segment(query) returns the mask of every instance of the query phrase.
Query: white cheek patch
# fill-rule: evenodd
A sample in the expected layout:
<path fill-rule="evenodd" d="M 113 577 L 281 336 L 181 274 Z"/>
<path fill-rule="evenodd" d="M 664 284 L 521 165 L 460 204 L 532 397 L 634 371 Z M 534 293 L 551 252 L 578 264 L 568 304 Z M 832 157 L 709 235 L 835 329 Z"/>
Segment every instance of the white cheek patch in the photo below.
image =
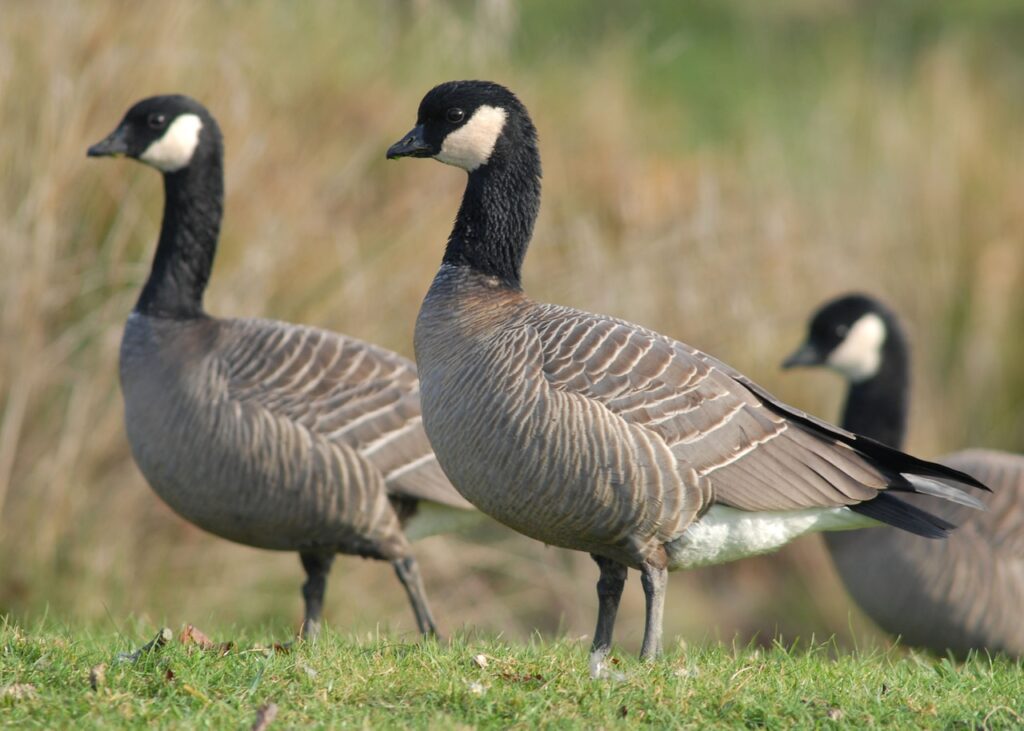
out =
<path fill-rule="evenodd" d="M 462 168 L 470 172 L 487 163 L 506 122 L 508 112 L 503 108 L 485 105 L 478 108 L 471 118 L 461 127 L 448 135 L 444 140 L 440 152 L 434 157 L 439 161 Z"/>
<path fill-rule="evenodd" d="M 827 358 L 826 364 L 846 377 L 853 382 L 861 382 L 870 379 L 877 373 L 881 363 L 883 345 L 886 335 L 886 327 L 883 320 L 877 314 L 869 313 L 856 321 L 843 341 Z"/>
<path fill-rule="evenodd" d="M 187 166 L 191 160 L 199 141 L 199 135 L 203 125 L 201 120 L 196 114 L 183 114 L 174 120 L 160 139 L 154 141 L 138 158 L 165 173 L 175 172 Z"/>

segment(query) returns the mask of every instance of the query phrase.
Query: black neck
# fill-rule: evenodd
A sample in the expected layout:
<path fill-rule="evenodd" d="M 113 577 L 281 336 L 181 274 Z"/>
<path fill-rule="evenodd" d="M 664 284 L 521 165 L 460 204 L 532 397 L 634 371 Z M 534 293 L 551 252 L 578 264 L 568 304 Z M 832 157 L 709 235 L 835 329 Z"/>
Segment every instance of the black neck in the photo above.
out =
<path fill-rule="evenodd" d="M 502 151 L 496 150 L 490 162 L 471 172 L 459 211 L 442 260 L 451 265 L 468 267 L 481 274 L 495 277 L 507 287 L 517 290 L 521 289 L 521 268 L 540 206 L 540 166 L 538 152 L 533 144 L 518 146 L 507 145 Z"/>
<path fill-rule="evenodd" d="M 887 335 L 883 350 L 879 370 L 871 379 L 850 385 L 843 414 L 842 425 L 846 430 L 867 436 L 894 448 L 901 448 L 906 429 L 910 383 L 908 346 L 897 325 L 887 321 Z"/>
<path fill-rule="evenodd" d="M 136 305 L 136 311 L 149 316 L 184 319 L 204 316 L 202 298 L 210 275 L 217 244 L 222 216 L 224 190 L 222 157 L 218 149 L 179 171 L 164 175 L 165 191 L 165 205 L 160 236 L 151 271 Z"/>

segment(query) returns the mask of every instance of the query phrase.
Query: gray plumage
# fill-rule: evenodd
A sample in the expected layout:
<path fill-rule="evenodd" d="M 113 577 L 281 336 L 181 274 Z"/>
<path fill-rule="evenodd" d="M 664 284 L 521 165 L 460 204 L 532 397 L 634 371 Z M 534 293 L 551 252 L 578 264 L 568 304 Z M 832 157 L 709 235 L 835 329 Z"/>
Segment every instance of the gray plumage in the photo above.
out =
<path fill-rule="evenodd" d="M 1024 656 L 1024 624 L 1021 620 L 1024 591 L 1024 456 L 987 450 L 970 450 L 945 456 L 939 461 L 978 478 L 993 490 L 987 497 L 985 513 L 945 505 L 929 509 L 959 526 L 946 541 L 929 541 L 892 529 L 826 534 L 825 540 L 840 577 L 857 604 L 884 630 L 900 637 L 905 644 L 963 657 L 972 649 Z"/>
<path fill-rule="evenodd" d="M 377 346 L 324 330 L 268 320 L 218 319 L 205 314 L 201 302 L 217 242 L 223 201 L 222 150 L 219 129 L 207 110 L 188 97 L 172 96 L 147 99 L 131 108 L 116 131 L 88 152 L 94 156 L 125 154 L 151 164 L 164 173 L 166 200 L 163 224 L 151 274 L 125 328 L 120 351 L 120 376 L 128 437 L 136 463 L 156 493 L 183 518 L 220 537 L 259 548 L 299 552 L 306 572 L 304 635 L 317 633 L 326 581 L 335 554 L 342 553 L 390 561 L 407 592 L 421 632 L 437 632 L 406 532 L 425 535 L 452 522 L 436 513 L 449 509 L 465 514 L 472 508 L 452 487 L 437 464 L 421 424 L 417 374 L 413 362 Z"/>
<path fill-rule="evenodd" d="M 750 512 L 785 512 L 850 506 L 874 499 L 901 477 L 839 440 L 840 430 L 801 424 L 802 414 L 774 400 L 730 367 L 688 346 L 630 323 L 559 306 L 534 303 L 521 293 L 495 291 L 493 281 L 468 269 L 443 266 L 427 295 L 417 323 L 415 345 L 421 371 L 425 427 L 443 467 L 468 501 L 512 528 L 544 542 L 601 554 L 637 570 L 651 558 L 675 569 L 688 567 L 673 557 L 686 543 L 686 529 L 713 504 Z"/>
<path fill-rule="evenodd" d="M 435 88 L 421 101 L 416 128 L 389 150 L 389 157 L 431 156 L 467 169 L 469 180 L 443 262 L 422 305 L 415 332 L 425 427 L 441 466 L 460 492 L 485 513 L 538 541 L 592 553 L 600 568 L 599 615 L 591 657 L 596 672 L 607 650 L 627 567 L 640 570 L 648 606 L 642 658 L 655 657 L 660 651 L 666 571 L 772 550 L 804 532 L 870 525 L 878 518 L 932 536 L 944 535 L 949 525 L 894 499 L 887 491 L 916 491 L 904 473 L 974 485 L 966 476 L 857 438 L 784 405 L 728 366 L 682 343 L 628 322 L 559 306 L 534 303 L 520 290 L 521 265 L 539 205 L 539 160 L 533 127 L 523 105 L 505 88 L 485 82 L 451 82 Z"/>
<path fill-rule="evenodd" d="M 413 363 L 381 348 L 327 331 L 267 320 L 169 320 L 132 313 L 122 340 L 120 369 L 128 435 L 134 457 L 154 490 L 177 512 L 200 527 L 230 540 L 265 549 L 340 552 L 392 560 L 409 551 L 399 516 L 421 499 L 463 509 L 469 508 L 440 471 L 420 424 L 417 375 Z"/>
<path fill-rule="evenodd" d="M 878 626 L 910 645 L 963 656 L 973 649 L 1024 656 L 1024 623 L 1020 622 L 1024 599 L 1024 455 L 973 448 L 941 458 L 940 462 L 975 477 L 994 491 L 980 496 L 987 510 L 981 513 L 955 504 L 929 502 L 929 510 L 959 527 L 946 541 L 934 542 L 888 528 L 825 535 L 825 542 L 838 573 L 853 599 Z M 899 447 L 905 431 L 909 389 L 909 345 L 897 316 L 875 299 L 864 295 L 848 295 L 826 302 L 813 316 L 807 340 L 786 363 L 806 366 L 829 365 L 849 379 L 851 370 L 862 377 L 851 382 L 842 424 Z M 870 315 L 881 324 L 881 337 L 870 340 L 865 349 L 837 360 L 833 355 Z M 859 367 L 851 358 L 877 364 L 872 372 Z"/>

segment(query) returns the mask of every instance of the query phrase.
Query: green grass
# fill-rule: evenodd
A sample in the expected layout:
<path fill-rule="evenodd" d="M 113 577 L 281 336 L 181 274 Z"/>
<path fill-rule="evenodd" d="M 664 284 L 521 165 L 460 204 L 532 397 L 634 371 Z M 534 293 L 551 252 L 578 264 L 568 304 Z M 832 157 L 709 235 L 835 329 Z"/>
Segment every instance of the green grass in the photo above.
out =
<path fill-rule="evenodd" d="M 119 653 L 137 649 L 146 640 L 108 632 L 82 632 L 48 626 L 31 629 L 8 623 L 0 627 L 0 725 L 43 728 L 142 727 L 250 727 L 260 707 L 273 702 L 279 710 L 271 728 L 346 727 L 484 728 L 719 727 L 814 727 L 830 725 L 951 728 L 1006 728 L 1024 725 L 1024 683 L 1020 663 L 977 656 L 963 663 L 904 654 L 896 649 L 866 653 L 841 654 L 829 643 L 795 649 L 776 645 L 769 649 L 731 648 L 720 644 L 671 650 L 665 659 L 648 666 L 621 652 L 613 660 L 618 679 L 593 680 L 588 676 L 585 640 L 535 641 L 522 645 L 461 635 L 448 644 L 410 642 L 387 636 L 352 639 L 327 630 L 317 643 L 274 648 L 272 640 L 284 631 L 230 633 L 214 639 L 233 642 L 230 651 L 204 650 L 176 639 L 132 662 L 116 660 Z M 106 664 L 95 690 L 90 684 L 90 669 Z"/>

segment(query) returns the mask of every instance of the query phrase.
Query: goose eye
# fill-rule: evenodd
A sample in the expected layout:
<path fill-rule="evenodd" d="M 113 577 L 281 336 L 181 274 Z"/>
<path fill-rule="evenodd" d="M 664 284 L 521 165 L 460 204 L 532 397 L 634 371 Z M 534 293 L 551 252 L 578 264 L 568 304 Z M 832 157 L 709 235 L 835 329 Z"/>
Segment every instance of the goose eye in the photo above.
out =
<path fill-rule="evenodd" d="M 160 129 L 164 127 L 166 123 L 166 115 L 158 113 L 150 113 L 147 118 L 147 123 L 150 128 L 155 129 Z"/>
<path fill-rule="evenodd" d="M 847 325 L 842 324 L 835 327 L 835 332 L 836 336 L 840 338 L 844 338 L 848 334 L 849 330 Z"/>
<path fill-rule="evenodd" d="M 464 118 L 465 114 L 463 110 L 459 108 L 449 108 L 446 113 L 446 118 L 449 123 L 460 123 Z"/>

